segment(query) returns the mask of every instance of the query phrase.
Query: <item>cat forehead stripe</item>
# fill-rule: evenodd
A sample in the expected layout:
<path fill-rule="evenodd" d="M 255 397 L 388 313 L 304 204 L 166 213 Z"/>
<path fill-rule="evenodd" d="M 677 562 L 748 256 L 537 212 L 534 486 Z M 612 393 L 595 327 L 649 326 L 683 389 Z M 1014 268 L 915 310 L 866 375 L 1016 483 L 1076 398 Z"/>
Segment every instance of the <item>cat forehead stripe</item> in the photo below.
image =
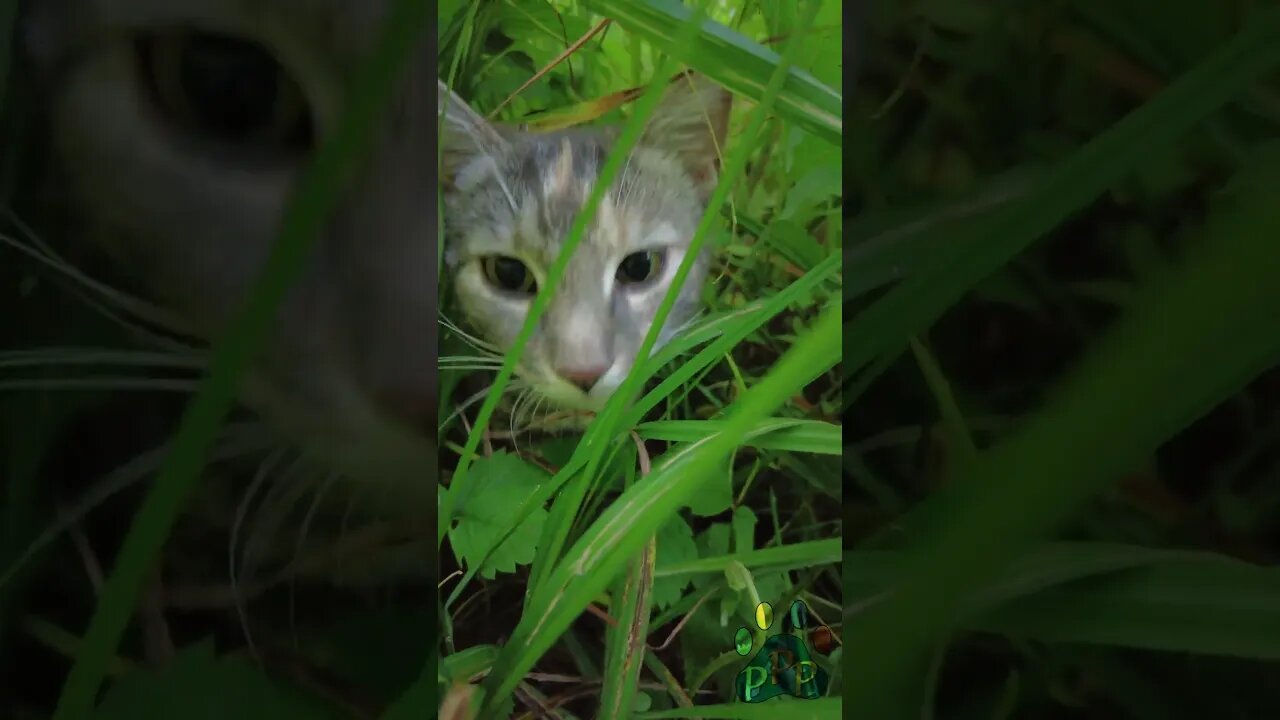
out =
<path fill-rule="evenodd" d="M 544 176 L 543 191 L 544 198 L 563 194 L 569 190 L 574 168 L 574 150 L 568 137 L 562 137 L 559 146 L 559 153 L 550 167 L 548 173 Z"/>

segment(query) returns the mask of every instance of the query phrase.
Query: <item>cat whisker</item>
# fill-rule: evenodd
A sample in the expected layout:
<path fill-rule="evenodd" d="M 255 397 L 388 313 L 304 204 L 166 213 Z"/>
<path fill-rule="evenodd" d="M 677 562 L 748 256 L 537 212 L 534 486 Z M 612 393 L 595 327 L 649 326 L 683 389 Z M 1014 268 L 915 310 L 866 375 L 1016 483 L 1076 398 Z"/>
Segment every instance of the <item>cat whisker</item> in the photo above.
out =
<path fill-rule="evenodd" d="M 45 378 L 28 378 L 8 380 L 0 380 L 0 392 L 9 391 L 37 391 L 124 390 L 173 392 L 183 394 L 192 394 L 198 389 L 199 379 L 182 379 L 135 377 L 100 376 L 95 377 Z"/>
<path fill-rule="evenodd" d="M 534 391 L 527 389 L 519 393 L 511 412 L 508 425 L 515 452 L 519 454 L 518 442 L 516 438 L 516 426 L 522 404 L 529 399 L 530 394 Z"/>
<path fill-rule="evenodd" d="M 535 400 L 533 405 L 528 415 L 528 421 L 521 427 L 521 432 L 528 432 L 540 425 L 540 421 L 538 417 L 538 412 L 547 403 L 547 398 L 540 393 Z"/>
<path fill-rule="evenodd" d="M 113 288 L 90 277 L 68 262 L 43 243 L 15 217 L 11 216 L 11 220 L 29 237 L 25 243 L 4 233 L 0 233 L 0 242 L 37 261 L 71 280 L 82 288 L 93 292 L 119 309 L 143 321 L 148 322 L 180 335 L 190 335 L 191 331 L 175 316 L 156 305 Z M 89 298 L 83 298 L 91 307 L 105 315 L 109 319 L 122 324 L 134 331 L 150 335 L 154 334 L 117 316 L 99 302 Z"/>
<path fill-rule="evenodd" d="M 441 428 L 445 427 L 455 419 L 476 403 L 484 399 L 490 391 L 488 387 L 475 393 L 466 399 L 441 423 Z M 524 384 L 517 381 L 512 381 L 504 390 L 504 394 L 524 388 Z"/>
<path fill-rule="evenodd" d="M 440 356 L 439 361 L 444 364 L 466 361 L 475 362 L 487 362 L 500 364 L 503 358 L 496 356 L 492 357 L 478 356 L 458 355 L 456 356 Z"/>
<path fill-rule="evenodd" d="M 450 358 L 441 358 L 437 364 L 441 369 L 452 370 L 488 370 L 495 371 L 501 368 L 504 361 L 500 358 L 490 358 L 457 356 Z"/>
<path fill-rule="evenodd" d="M 49 347 L 0 352 L 0 369 L 24 367 L 46 367 L 50 365 L 107 365 L 144 368 L 170 368 L 194 370 L 203 370 L 206 364 L 205 359 L 197 353 L 170 353 L 118 350 L 107 348 Z"/>
<path fill-rule="evenodd" d="M 324 480 L 315 494 L 300 524 L 294 549 L 293 559 L 286 568 L 298 564 L 303 555 L 303 550 L 314 516 L 328 492 L 340 477 L 337 473 L 330 473 Z M 296 648 L 300 645 L 296 627 L 296 573 L 288 572 L 288 605 L 289 624 Z"/>
<path fill-rule="evenodd" d="M 33 558 L 70 527 L 84 519 L 93 509 L 137 483 L 143 482 L 157 471 L 168 449 L 166 444 L 142 453 L 106 474 L 68 507 L 59 511 L 58 518 L 34 540 L 27 548 L 0 576 L 0 589 Z M 210 456 L 210 463 L 248 456 L 267 449 L 271 442 L 263 424 L 259 422 L 239 422 L 226 426 Z"/>
<path fill-rule="evenodd" d="M 462 340 L 480 352 L 498 356 L 502 355 L 500 348 L 462 329 L 458 324 L 454 322 L 443 313 L 439 313 L 439 318 L 441 323 L 452 332 L 459 336 Z"/>
<path fill-rule="evenodd" d="M 250 506 L 254 497 L 270 475 L 275 466 L 283 459 L 284 451 L 277 451 L 266 458 L 259 466 L 250 485 L 237 507 L 230 532 L 229 545 L 229 580 L 236 611 L 245 639 L 250 651 L 256 658 L 258 655 L 252 636 L 244 606 L 243 599 L 239 591 L 239 576 L 237 558 L 237 549 L 240 533 Z"/>

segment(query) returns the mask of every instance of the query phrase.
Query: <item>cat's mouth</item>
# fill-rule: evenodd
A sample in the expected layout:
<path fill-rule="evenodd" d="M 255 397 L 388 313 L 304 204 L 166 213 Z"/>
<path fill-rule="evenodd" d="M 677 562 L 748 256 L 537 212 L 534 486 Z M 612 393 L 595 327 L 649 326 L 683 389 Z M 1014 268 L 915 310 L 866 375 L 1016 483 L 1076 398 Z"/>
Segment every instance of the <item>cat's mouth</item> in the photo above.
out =
<path fill-rule="evenodd" d="M 585 413 L 593 413 L 601 411 L 611 394 L 597 395 L 582 390 L 564 381 L 556 379 L 545 379 L 533 385 L 535 391 L 558 409 L 562 411 L 575 411 Z"/>

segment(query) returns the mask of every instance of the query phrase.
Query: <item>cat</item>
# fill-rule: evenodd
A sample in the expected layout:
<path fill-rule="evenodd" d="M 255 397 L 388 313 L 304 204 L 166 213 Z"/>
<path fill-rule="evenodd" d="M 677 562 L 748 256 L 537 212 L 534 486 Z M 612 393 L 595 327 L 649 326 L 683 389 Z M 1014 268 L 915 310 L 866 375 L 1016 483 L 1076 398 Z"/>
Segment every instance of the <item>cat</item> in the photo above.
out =
<path fill-rule="evenodd" d="M 684 73 L 675 78 L 599 206 L 521 357 L 520 376 L 534 391 L 559 407 L 598 411 L 626 377 L 689 245 L 716 182 L 720 150 L 725 139 L 732 95 L 704 78 Z M 453 279 L 458 305 L 481 337 L 506 352 L 517 338 L 534 297 L 592 189 L 620 127 L 530 133 L 495 127 L 439 82 L 439 103 L 444 112 L 442 182 L 445 193 L 446 265 Z M 655 351 L 696 314 L 711 255 L 703 246 L 660 333 Z"/>
<path fill-rule="evenodd" d="M 381 0 L 289 0 L 251 4 L 232 0 L 35 0 L 25 6 L 20 26 L 37 86 L 46 89 L 47 130 L 61 186 L 75 211 L 78 234 L 140 280 L 150 294 L 201 340 L 216 340 L 243 301 L 270 251 L 298 179 L 343 108 L 345 73 L 373 44 L 388 3 Z M 445 191 L 446 265 L 467 318 L 486 342 L 506 351 L 609 147 L 614 131 L 570 131 L 539 135 L 494 127 L 438 82 L 436 99 L 427 94 L 434 64 L 425 44 L 414 57 L 367 157 L 330 214 L 299 279 L 280 307 L 269 339 L 243 383 L 244 401 L 298 443 L 355 476 L 421 481 L 434 471 L 437 423 L 435 327 L 438 297 L 432 202 L 439 181 Z M 588 231 L 523 357 L 519 375 L 559 405 L 595 408 L 617 388 L 681 259 L 715 180 L 731 96 L 710 82 L 680 78 L 673 85 Z M 664 341 L 693 314 L 709 261 L 700 256 L 666 327 Z M 443 177 L 437 178 L 436 121 L 444 122 Z"/>

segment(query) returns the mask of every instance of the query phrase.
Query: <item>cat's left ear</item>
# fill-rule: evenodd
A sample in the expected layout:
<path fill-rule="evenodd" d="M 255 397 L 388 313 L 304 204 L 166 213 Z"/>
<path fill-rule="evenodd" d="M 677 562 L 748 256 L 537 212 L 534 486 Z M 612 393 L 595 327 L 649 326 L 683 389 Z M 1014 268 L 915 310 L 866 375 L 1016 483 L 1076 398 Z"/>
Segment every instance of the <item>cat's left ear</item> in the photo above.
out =
<path fill-rule="evenodd" d="M 497 160 L 508 152 L 509 144 L 498 128 L 473 110 L 455 93 L 450 90 L 443 81 L 438 80 L 437 110 L 442 127 L 441 138 L 442 172 L 441 183 L 451 190 L 465 190 L 470 175 L 496 170 Z"/>
<path fill-rule="evenodd" d="M 680 161 L 703 201 L 707 200 L 717 184 L 727 131 L 732 101 L 732 94 L 705 77 L 692 72 L 686 72 L 673 79 L 659 105 L 652 115 L 640 140 L 640 145 L 665 151 Z"/>

